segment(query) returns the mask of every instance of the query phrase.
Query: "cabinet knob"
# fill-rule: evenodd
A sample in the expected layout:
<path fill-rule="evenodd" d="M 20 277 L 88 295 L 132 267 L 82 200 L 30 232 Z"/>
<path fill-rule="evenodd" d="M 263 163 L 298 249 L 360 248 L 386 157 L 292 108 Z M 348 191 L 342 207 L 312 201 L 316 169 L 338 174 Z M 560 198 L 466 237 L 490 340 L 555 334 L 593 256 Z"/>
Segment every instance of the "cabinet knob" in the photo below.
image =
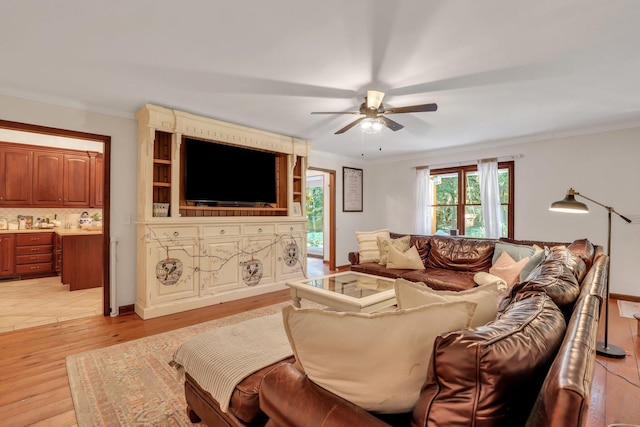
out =
<path fill-rule="evenodd" d="M 292 225 L 290 228 L 290 231 L 294 231 L 294 227 Z"/>
<path fill-rule="evenodd" d="M 225 230 L 223 228 L 221 231 L 220 229 L 220 234 L 224 235 L 225 234 Z"/>
<path fill-rule="evenodd" d="M 261 228 L 259 228 L 258 231 L 260 233 L 262 233 L 263 229 Z"/>
<path fill-rule="evenodd" d="M 180 232 L 176 231 L 173 233 L 174 237 L 178 237 L 179 235 L 179 233 Z"/>
<path fill-rule="evenodd" d="M 31 241 L 37 241 L 41 239 L 38 237 L 33 237 L 32 236 Z"/>

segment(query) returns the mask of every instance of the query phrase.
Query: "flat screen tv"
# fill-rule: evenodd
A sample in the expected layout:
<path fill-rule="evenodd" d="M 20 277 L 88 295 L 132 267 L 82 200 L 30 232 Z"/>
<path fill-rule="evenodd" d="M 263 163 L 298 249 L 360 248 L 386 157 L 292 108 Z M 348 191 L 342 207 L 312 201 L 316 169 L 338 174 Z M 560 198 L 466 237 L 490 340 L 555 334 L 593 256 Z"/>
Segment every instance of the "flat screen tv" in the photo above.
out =
<path fill-rule="evenodd" d="M 201 205 L 216 206 L 260 206 L 277 202 L 276 160 L 277 154 L 245 148 L 186 138 L 185 143 L 185 161 L 184 165 L 185 177 L 185 200 Z"/>

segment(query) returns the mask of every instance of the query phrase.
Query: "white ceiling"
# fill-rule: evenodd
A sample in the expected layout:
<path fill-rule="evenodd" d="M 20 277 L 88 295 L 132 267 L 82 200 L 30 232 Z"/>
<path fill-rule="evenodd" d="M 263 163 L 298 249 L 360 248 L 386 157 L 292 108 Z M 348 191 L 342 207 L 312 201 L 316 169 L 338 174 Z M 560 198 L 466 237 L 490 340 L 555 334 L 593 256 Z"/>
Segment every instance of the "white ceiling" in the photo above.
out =
<path fill-rule="evenodd" d="M 99 2 L 81 0 L 1 0 L 0 5 L 0 94 L 25 98 L 129 117 L 147 102 L 310 140 L 315 150 L 374 160 L 386 156 L 407 156 L 417 152 L 499 140 L 640 124 L 640 0 L 544 0 L 540 1 L 484 0 L 435 1 L 431 0 L 189 0 L 114 0 Z M 312 111 L 356 111 L 368 89 L 384 91 L 386 108 L 435 102 L 439 111 L 389 116 L 406 127 L 396 133 L 386 129 L 379 135 L 363 135 L 356 127 L 341 136 L 333 133 L 357 117 L 349 115 L 310 115 Z"/>

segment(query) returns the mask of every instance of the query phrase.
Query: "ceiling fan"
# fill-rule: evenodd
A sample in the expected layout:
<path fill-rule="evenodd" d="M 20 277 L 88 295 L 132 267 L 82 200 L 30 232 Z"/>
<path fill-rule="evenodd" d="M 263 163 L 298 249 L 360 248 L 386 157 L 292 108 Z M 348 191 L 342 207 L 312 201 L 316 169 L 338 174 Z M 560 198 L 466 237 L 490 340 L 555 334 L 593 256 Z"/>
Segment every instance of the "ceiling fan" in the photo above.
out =
<path fill-rule="evenodd" d="M 364 115 L 334 133 L 337 134 L 342 134 L 358 124 L 362 125 L 365 132 L 367 124 L 369 128 L 375 127 L 374 131 L 379 131 L 385 126 L 393 131 L 397 131 L 403 128 L 404 126 L 384 116 L 383 114 L 392 114 L 422 112 L 429 112 L 437 110 L 437 104 L 433 103 L 401 107 L 391 108 L 386 109 L 382 104 L 382 100 L 385 94 L 383 92 L 368 90 L 365 98 L 365 102 L 360 105 L 359 111 L 337 112 L 313 112 L 310 114 L 360 114 Z"/>

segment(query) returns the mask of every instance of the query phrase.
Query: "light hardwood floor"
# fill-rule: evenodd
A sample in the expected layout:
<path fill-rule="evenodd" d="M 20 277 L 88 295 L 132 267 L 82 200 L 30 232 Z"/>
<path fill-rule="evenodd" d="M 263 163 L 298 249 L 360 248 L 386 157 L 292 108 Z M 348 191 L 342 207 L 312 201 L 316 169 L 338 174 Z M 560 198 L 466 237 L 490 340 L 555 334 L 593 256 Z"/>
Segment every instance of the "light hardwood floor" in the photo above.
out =
<path fill-rule="evenodd" d="M 67 355 L 104 347 L 222 317 L 248 310 L 288 300 L 290 294 L 285 290 L 264 295 L 144 321 L 135 315 L 112 317 L 96 316 L 0 334 L 0 353 L 2 357 L 0 365 L 0 426 L 74 426 L 76 422 L 66 370 L 65 359 Z M 611 300 L 609 341 L 622 347 L 630 354 L 624 359 L 605 359 L 598 355 L 587 427 L 603 427 L 615 422 L 635 424 L 640 424 L 640 367 L 638 359 L 640 352 L 640 340 L 637 335 L 637 323 L 634 319 L 620 318 L 615 301 Z M 318 269 L 309 264 L 309 276 L 317 275 Z M 601 321 L 601 336 L 604 325 Z"/>

